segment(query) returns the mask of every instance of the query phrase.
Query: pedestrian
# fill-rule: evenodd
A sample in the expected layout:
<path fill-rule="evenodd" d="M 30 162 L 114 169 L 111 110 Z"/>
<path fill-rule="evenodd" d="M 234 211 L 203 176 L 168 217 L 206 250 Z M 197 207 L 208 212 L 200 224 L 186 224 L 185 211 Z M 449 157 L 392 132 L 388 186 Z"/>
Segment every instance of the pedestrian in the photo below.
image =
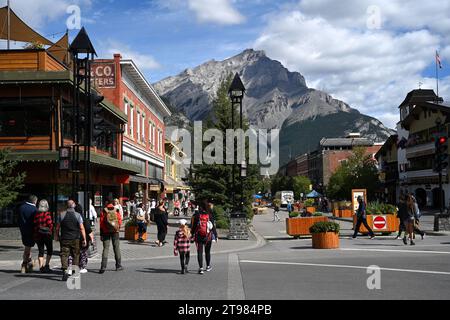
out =
<path fill-rule="evenodd" d="M 89 245 L 94 243 L 94 233 L 91 226 L 90 220 L 84 216 L 82 216 L 87 240 L 86 246 L 83 246 L 81 237 L 80 240 L 80 253 L 79 264 L 78 266 L 82 275 L 88 272 L 87 267 L 88 261 L 89 255 L 88 257 Z M 78 203 L 75 208 L 75 212 L 82 213 L 84 208 Z M 69 267 L 73 266 L 73 258 L 71 255 L 69 258 Z"/>
<path fill-rule="evenodd" d="M 97 213 L 95 207 L 93 206 L 92 199 L 89 199 L 89 207 L 90 205 L 89 212 L 89 218 L 91 225 L 91 226 L 95 226 L 95 225 L 97 221 Z"/>
<path fill-rule="evenodd" d="M 138 226 L 138 231 L 139 235 L 138 242 L 143 243 L 144 241 L 143 237 L 144 233 L 147 233 L 147 226 L 149 222 L 149 219 L 147 214 L 143 209 L 143 205 L 142 203 L 138 205 L 137 209 L 136 218 Z"/>
<path fill-rule="evenodd" d="M 174 202 L 174 216 L 179 216 L 180 214 L 181 209 L 180 202 L 178 199 Z"/>
<path fill-rule="evenodd" d="M 50 263 L 53 253 L 53 222 L 52 215 L 49 211 L 49 205 L 47 200 L 41 200 L 39 203 L 38 210 L 34 218 L 34 239 L 37 245 L 39 253 L 38 255 L 39 267 L 41 273 L 48 273 L 51 271 L 50 267 Z M 46 260 L 44 264 L 44 258 L 45 248 L 47 252 Z"/>
<path fill-rule="evenodd" d="M 402 235 L 404 231 L 405 233 L 405 239 L 404 237 L 403 239 L 406 245 L 407 244 L 406 239 L 406 230 L 409 216 L 408 213 L 407 203 L 406 202 L 405 197 L 402 193 L 399 198 L 398 211 L 397 217 L 398 217 L 400 223 L 399 224 L 399 232 L 396 238 L 397 239 L 398 239 L 402 238 Z"/>
<path fill-rule="evenodd" d="M 119 234 L 122 221 L 119 209 L 116 208 L 112 202 L 103 209 L 100 218 L 100 230 L 101 240 L 103 244 L 103 249 L 101 267 L 99 273 L 103 274 L 106 270 L 108 260 L 109 250 L 110 245 L 112 241 L 112 243 L 115 259 L 116 267 L 116 271 L 122 271 L 120 246 L 120 236 Z"/>
<path fill-rule="evenodd" d="M 183 210 L 184 216 L 188 217 L 189 215 L 189 204 L 188 200 L 184 200 L 183 203 Z"/>
<path fill-rule="evenodd" d="M 68 271 L 69 261 L 69 256 L 73 256 L 73 264 L 77 266 L 79 265 L 80 255 L 80 238 L 82 239 L 81 244 L 83 247 L 87 245 L 86 235 L 83 218 L 75 209 L 76 205 L 72 199 L 67 202 L 67 210 L 59 215 L 57 222 L 56 233 L 57 241 L 60 240 L 61 260 L 63 275 L 62 280 L 66 282 L 71 272 Z"/>
<path fill-rule="evenodd" d="M 206 271 L 209 272 L 212 270 L 211 261 L 211 253 L 212 241 L 217 242 L 218 238 L 213 212 L 214 204 L 213 206 L 212 200 L 205 202 L 204 207 L 200 209 L 200 212 L 193 217 L 192 231 L 192 235 L 197 247 L 197 253 L 199 268 L 198 274 L 204 274 L 203 265 L 203 251 L 205 252 L 206 266 Z"/>
<path fill-rule="evenodd" d="M 281 220 L 279 216 L 280 204 L 280 200 L 276 199 L 274 199 L 273 202 L 273 209 L 274 211 L 273 222 L 277 221 L 280 222 Z"/>
<path fill-rule="evenodd" d="M 423 232 L 420 228 L 420 211 L 418 203 L 414 195 L 411 195 L 412 199 L 414 203 L 413 205 L 414 209 L 414 218 L 415 216 L 414 225 L 414 234 L 418 234 L 421 235 L 422 240 L 423 240 L 425 236 L 425 232 Z"/>
<path fill-rule="evenodd" d="M 164 200 L 160 200 L 158 205 L 155 211 L 155 222 L 157 226 L 157 240 L 154 242 L 160 247 L 161 247 L 166 243 L 165 239 L 167 234 L 168 218 L 168 214 L 164 204 Z"/>
<path fill-rule="evenodd" d="M 362 223 L 369 232 L 370 239 L 374 239 L 376 237 L 375 236 L 372 230 L 368 224 L 367 221 L 366 205 L 363 199 L 360 195 L 357 199 L 359 206 L 356 213 L 357 217 L 357 221 L 353 237 L 354 239 L 357 238 L 357 237 Z"/>
<path fill-rule="evenodd" d="M 190 259 L 190 250 L 191 236 L 191 232 L 187 224 L 187 220 L 183 219 L 179 221 L 180 226 L 175 235 L 174 242 L 174 255 L 176 256 L 179 254 L 181 266 L 181 274 L 189 273 L 188 266 Z"/>
<path fill-rule="evenodd" d="M 115 198 L 117 199 L 114 199 L 114 205 L 115 209 L 118 209 L 122 220 L 123 222 L 124 215 L 123 208 L 119 200 L 119 199 Z"/>
<path fill-rule="evenodd" d="M 292 212 L 292 202 L 290 198 L 287 202 L 287 210 L 290 215 Z"/>
<path fill-rule="evenodd" d="M 38 198 L 34 195 L 30 195 L 27 201 L 22 204 L 18 209 L 19 221 L 19 227 L 21 235 L 22 243 L 24 246 L 23 259 L 21 269 L 21 273 L 28 273 L 32 272 L 34 267 L 34 263 L 31 254 L 31 250 L 34 246 L 35 242 L 33 238 L 34 232 L 34 218 L 37 212 L 37 208 L 36 206 Z"/>

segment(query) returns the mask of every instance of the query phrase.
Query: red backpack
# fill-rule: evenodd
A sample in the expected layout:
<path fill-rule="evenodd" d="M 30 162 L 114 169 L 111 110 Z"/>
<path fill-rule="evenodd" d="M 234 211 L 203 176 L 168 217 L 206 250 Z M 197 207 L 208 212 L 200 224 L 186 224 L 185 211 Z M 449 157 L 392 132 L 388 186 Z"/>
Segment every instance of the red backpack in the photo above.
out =
<path fill-rule="evenodd" d="M 200 237 L 205 238 L 207 237 L 209 232 L 208 227 L 209 218 L 209 214 L 205 213 L 203 213 L 199 215 L 199 221 L 197 233 Z"/>

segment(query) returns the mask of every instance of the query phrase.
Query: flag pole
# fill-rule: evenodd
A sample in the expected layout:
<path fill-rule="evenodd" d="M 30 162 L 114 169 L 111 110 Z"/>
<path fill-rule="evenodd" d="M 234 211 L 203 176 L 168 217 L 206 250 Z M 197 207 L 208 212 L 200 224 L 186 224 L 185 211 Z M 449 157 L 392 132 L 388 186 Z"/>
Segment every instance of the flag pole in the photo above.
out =
<path fill-rule="evenodd" d="M 435 62 L 436 66 L 436 84 L 437 92 L 436 92 L 438 99 L 439 97 L 439 70 L 438 55 L 438 51 L 436 50 Z"/>
<path fill-rule="evenodd" d="M 10 50 L 10 46 L 11 30 L 11 21 L 10 12 L 11 14 L 10 7 L 10 0 L 7 0 L 7 49 Z"/>

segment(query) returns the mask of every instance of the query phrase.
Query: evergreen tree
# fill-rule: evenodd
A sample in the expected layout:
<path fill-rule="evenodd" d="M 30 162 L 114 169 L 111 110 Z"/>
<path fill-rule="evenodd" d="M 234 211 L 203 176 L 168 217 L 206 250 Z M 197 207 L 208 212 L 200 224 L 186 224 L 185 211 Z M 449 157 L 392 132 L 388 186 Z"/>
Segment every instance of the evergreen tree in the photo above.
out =
<path fill-rule="evenodd" d="M 10 153 L 10 151 L 2 149 L 4 150 L 0 150 L 0 208 L 4 208 L 11 204 L 11 203 L 15 201 L 18 195 L 18 191 L 24 186 L 25 173 L 14 175 L 14 171 L 17 165 L 17 162 L 8 160 L 8 156 Z"/>
<path fill-rule="evenodd" d="M 189 179 L 192 188 L 197 200 L 209 199 L 213 199 L 216 206 L 221 207 L 215 212 L 221 212 L 228 209 L 231 210 L 238 209 L 241 200 L 240 187 L 240 166 L 235 166 L 235 190 L 233 190 L 232 179 L 232 174 L 233 166 L 225 164 L 226 158 L 226 130 L 233 129 L 238 129 L 240 126 L 240 119 L 238 107 L 234 111 L 234 126 L 232 126 L 232 110 L 231 101 L 228 95 L 228 90 L 232 81 L 231 74 L 226 80 L 222 82 L 217 92 L 216 98 L 214 99 L 212 112 L 203 127 L 205 131 L 209 129 L 217 129 L 222 132 L 223 138 L 223 154 L 224 164 L 209 164 L 193 165 Z M 252 217 L 251 203 L 252 195 L 257 192 L 259 177 L 259 167 L 256 165 L 249 165 L 247 169 L 247 176 L 244 180 L 244 207 L 248 217 Z M 245 132 L 249 127 L 247 120 L 244 118 L 243 129 Z M 233 191 L 235 195 L 235 203 L 233 203 Z M 246 144 L 246 151 L 248 156 L 248 144 Z M 211 143 L 204 143 L 204 148 Z M 221 219 L 225 219 L 222 217 L 215 217 Z"/>

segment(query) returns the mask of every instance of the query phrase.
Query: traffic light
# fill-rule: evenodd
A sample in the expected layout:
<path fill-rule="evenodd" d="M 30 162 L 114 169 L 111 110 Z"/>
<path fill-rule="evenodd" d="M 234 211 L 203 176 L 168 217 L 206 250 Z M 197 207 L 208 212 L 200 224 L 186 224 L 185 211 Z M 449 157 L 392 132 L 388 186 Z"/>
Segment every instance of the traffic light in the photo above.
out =
<path fill-rule="evenodd" d="M 435 141 L 435 170 L 436 172 L 440 172 L 445 169 L 449 166 L 448 144 L 448 137 L 445 135 L 438 135 Z"/>
<path fill-rule="evenodd" d="M 104 128 L 104 119 L 102 116 L 103 107 L 99 104 L 104 100 L 104 96 L 99 95 L 94 91 L 91 95 L 91 100 L 92 116 L 93 114 L 92 121 L 92 129 L 91 133 L 92 141 L 92 145 L 95 145 L 96 139 L 104 133 L 103 126 Z"/>

